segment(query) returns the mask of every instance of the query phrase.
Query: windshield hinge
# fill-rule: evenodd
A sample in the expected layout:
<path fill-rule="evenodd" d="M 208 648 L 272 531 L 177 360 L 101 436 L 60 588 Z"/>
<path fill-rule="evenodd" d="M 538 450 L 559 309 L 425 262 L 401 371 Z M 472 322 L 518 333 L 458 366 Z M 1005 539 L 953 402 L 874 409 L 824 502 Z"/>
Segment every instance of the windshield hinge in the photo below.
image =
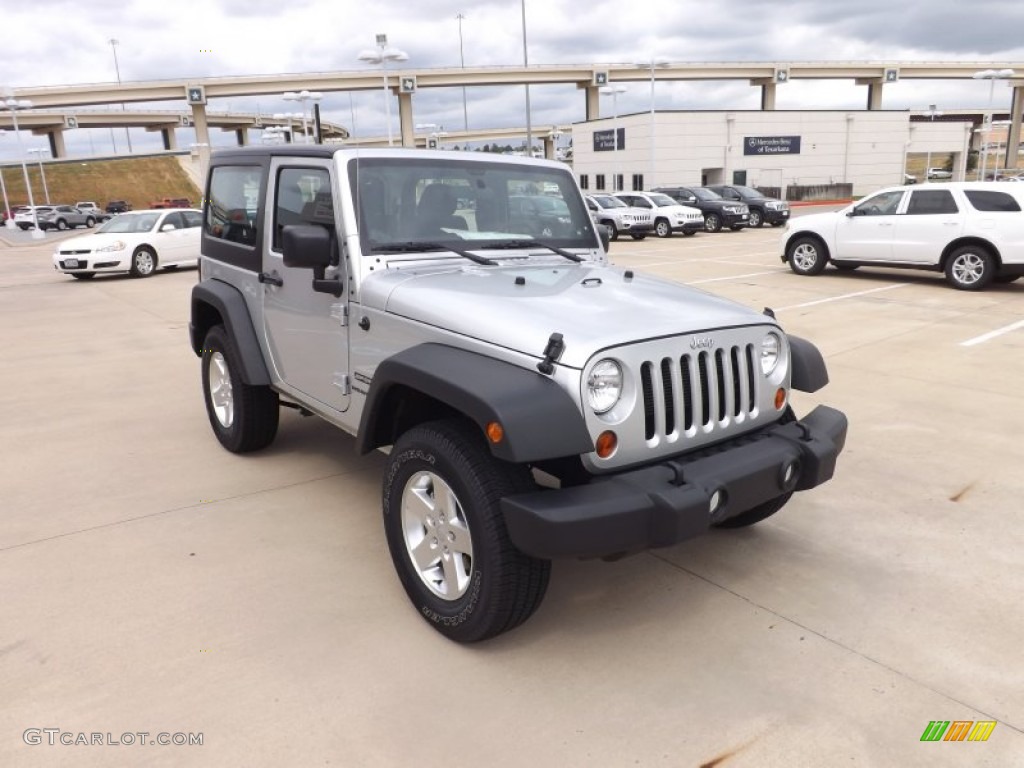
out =
<path fill-rule="evenodd" d="M 545 375 L 550 375 L 554 369 L 553 362 L 557 360 L 563 352 L 565 347 L 562 333 L 552 333 L 543 352 L 544 358 L 537 366 L 538 370 Z"/>
<path fill-rule="evenodd" d="M 331 305 L 330 314 L 332 318 L 338 321 L 340 327 L 346 327 L 348 324 L 349 309 L 347 303 L 338 302 Z"/>

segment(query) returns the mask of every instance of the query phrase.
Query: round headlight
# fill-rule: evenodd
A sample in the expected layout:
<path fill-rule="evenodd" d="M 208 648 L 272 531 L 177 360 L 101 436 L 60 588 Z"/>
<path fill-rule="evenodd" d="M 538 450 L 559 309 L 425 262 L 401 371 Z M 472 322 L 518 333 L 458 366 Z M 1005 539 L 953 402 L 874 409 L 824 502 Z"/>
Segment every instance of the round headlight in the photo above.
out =
<path fill-rule="evenodd" d="M 611 409 L 619 401 L 622 391 L 622 370 L 618 363 L 609 359 L 600 361 L 592 367 L 586 383 L 586 393 L 589 406 L 598 414 L 604 413 Z"/>
<path fill-rule="evenodd" d="M 765 376 L 770 375 L 775 369 L 778 363 L 780 355 L 781 340 L 776 333 L 772 332 L 766 335 L 762 340 L 761 345 L 761 353 L 760 358 L 762 371 Z"/>

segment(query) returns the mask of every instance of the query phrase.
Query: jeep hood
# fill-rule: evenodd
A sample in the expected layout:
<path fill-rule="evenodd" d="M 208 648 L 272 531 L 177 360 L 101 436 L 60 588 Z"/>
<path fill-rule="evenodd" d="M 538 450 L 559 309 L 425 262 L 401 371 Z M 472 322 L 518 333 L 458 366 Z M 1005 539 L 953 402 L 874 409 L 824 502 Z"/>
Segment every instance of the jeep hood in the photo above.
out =
<path fill-rule="evenodd" d="M 624 270 L 597 265 L 468 267 L 439 270 L 392 270 L 375 274 L 362 284 L 362 303 L 404 317 L 540 358 L 551 333 L 562 333 L 566 348 L 559 362 L 579 368 L 600 349 L 665 336 L 694 333 L 716 328 L 774 323 L 768 318 L 745 307 L 680 284 L 640 275 L 627 279 Z"/>

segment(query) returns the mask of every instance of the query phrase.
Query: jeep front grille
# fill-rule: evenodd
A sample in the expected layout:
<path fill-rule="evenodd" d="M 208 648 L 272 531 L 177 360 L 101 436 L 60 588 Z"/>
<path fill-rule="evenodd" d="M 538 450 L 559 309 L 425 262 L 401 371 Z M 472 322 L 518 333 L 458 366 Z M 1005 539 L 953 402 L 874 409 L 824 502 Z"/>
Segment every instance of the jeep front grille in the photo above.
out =
<path fill-rule="evenodd" d="M 700 432 L 709 433 L 734 423 L 738 424 L 757 415 L 757 387 L 761 377 L 755 376 L 757 363 L 754 344 L 747 344 L 685 354 L 680 357 L 664 357 L 657 361 L 646 361 L 641 364 L 640 372 L 646 439 L 665 438 L 680 432 L 690 435 Z"/>

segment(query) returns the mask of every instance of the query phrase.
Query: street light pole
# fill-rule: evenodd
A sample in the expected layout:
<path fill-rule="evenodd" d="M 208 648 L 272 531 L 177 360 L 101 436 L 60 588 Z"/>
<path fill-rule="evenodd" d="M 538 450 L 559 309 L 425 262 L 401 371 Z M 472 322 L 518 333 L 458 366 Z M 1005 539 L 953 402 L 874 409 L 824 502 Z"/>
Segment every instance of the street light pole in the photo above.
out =
<path fill-rule="evenodd" d="M 996 79 L 1008 79 L 1015 75 L 1014 69 L 1007 69 L 998 70 L 988 69 L 976 72 L 971 76 L 975 79 L 982 79 L 990 81 L 988 109 L 982 122 L 989 126 L 984 132 L 984 139 L 982 147 L 982 166 L 980 180 L 984 181 L 986 176 L 987 162 L 987 152 L 991 131 L 991 125 L 993 118 L 994 83 Z"/>
<path fill-rule="evenodd" d="M 108 42 L 112 48 L 118 85 L 121 86 L 121 78 L 119 70 L 119 65 L 116 50 L 117 45 L 119 45 L 119 40 L 112 38 L 108 40 Z M 125 129 L 129 155 L 132 153 L 132 148 L 128 126 L 126 124 Z M 126 111 L 126 106 L 122 101 L 122 111 Z M 112 135 L 113 140 L 113 130 L 111 127 Z M 116 144 L 114 150 L 116 154 Z"/>
<path fill-rule="evenodd" d="M 15 99 L 13 95 L 3 100 L 3 104 L 11 111 L 13 127 L 18 145 L 18 151 L 30 207 L 32 212 L 34 228 L 32 235 L 33 239 L 40 239 L 45 236 L 39 227 L 37 214 L 25 161 L 25 154 L 20 135 L 16 113 L 18 109 L 32 108 L 32 101 Z"/>
<path fill-rule="evenodd" d="M 928 114 L 930 119 L 930 123 L 933 125 L 935 117 L 944 114 L 940 111 L 936 111 L 936 104 L 929 105 Z M 926 159 L 925 180 L 926 182 L 930 180 L 929 175 L 930 169 L 931 155 L 930 142 L 927 152 Z M 929 143 L 931 139 L 929 136 Z"/>
<path fill-rule="evenodd" d="M 530 91 L 528 82 L 525 86 L 526 129 L 526 157 L 532 157 L 532 138 L 531 115 Z M 524 67 L 528 67 L 527 29 L 526 18 L 526 0 L 521 0 L 522 22 L 523 53 Z"/>
<path fill-rule="evenodd" d="M 376 34 L 377 50 L 366 50 L 361 52 L 357 58 L 368 63 L 380 65 L 382 70 L 388 138 L 388 145 L 393 147 L 393 138 L 388 74 L 385 67 L 388 61 L 404 61 L 408 59 L 408 55 L 403 51 L 387 47 L 387 34 Z"/>
<path fill-rule="evenodd" d="M 645 188 L 650 189 L 655 186 L 656 150 L 656 137 L 655 88 L 655 68 L 667 66 L 670 62 L 666 59 L 653 57 L 648 61 L 635 64 L 640 68 L 649 68 L 650 74 L 650 154 L 649 183 Z"/>
<path fill-rule="evenodd" d="M 41 178 L 44 189 L 45 198 L 48 205 L 51 203 L 42 160 L 43 153 L 49 153 L 49 150 L 44 148 L 30 148 L 26 151 L 30 154 L 34 154 L 37 156 Z"/>
<path fill-rule="evenodd" d="M 599 93 L 612 96 L 613 110 L 613 120 L 612 124 L 613 138 L 613 152 L 619 151 L 618 138 L 618 122 L 617 97 L 619 93 L 623 93 L 627 90 L 625 86 L 619 85 L 607 85 L 599 89 Z M 612 178 L 613 191 L 623 191 L 616 188 L 617 175 L 613 171 Z M 615 159 L 618 159 L 616 154 Z"/>
<path fill-rule="evenodd" d="M 283 99 L 291 101 L 299 101 L 302 108 L 302 113 L 301 113 L 303 128 L 304 143 L 310 143 L 311 139 L 308 133 L 308 127 L 306 115 L 306 101 L 319 101 L 324 95 L 319 92 L 311 92 L 307 90 L 303 90 L 299 92 L 284 92 Z"/>
<path fill-rule="evenodd" d="M 9 202 L 6 189 L 6 186 L 3 178 L 2 169 L 0 169 L 0 192 L 2 192 L 3 201 L 4 205 L 5 217 L 3 224 L 5 227 L 7 222 L 11 221 L 11 214 Z"/>
<path fill-rule="evenodd" d="M 462 23 L 466 16 L 460 12 L 456 17 L 458 21 L 459 33 L 460 67 L 465 70 L 463 42 L 463 36 Z M 466 86 L 462 85 L 462 94 L 464 117 L 464 130 L 468 131 L 468 116 L 467 95 Z"/>

